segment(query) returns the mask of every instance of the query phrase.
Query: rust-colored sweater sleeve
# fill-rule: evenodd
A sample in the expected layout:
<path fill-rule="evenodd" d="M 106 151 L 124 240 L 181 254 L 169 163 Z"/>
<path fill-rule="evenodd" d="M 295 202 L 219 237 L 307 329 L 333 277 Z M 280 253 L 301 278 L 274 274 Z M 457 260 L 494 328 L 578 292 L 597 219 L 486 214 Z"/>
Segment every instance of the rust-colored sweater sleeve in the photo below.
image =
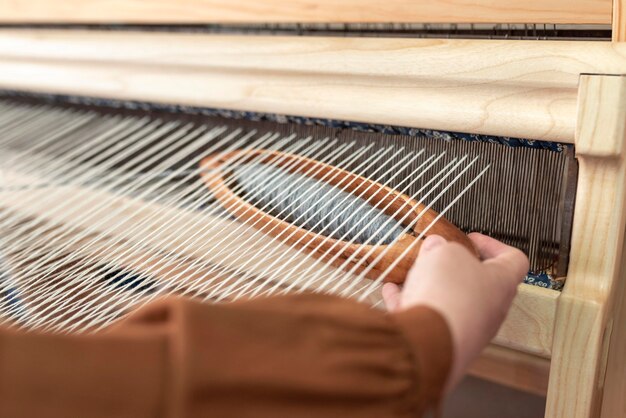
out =
<path fill-rule="evenodd" d="M 416 307 L 398 314 L 388 315 L 355 302 L 323 295 L 293 295 L 218 305 L 207 305 L 183 299 L 165 299 L 145 307 L 103 333 L 83 336 L 46 335 L 0 329 L 0 417 L 16 418 L 47 417 L 183 418 L 210 417 L 418 417 L 439 401 L 450 366 L 452 355 L 451 337 L 446 323 L 438 313 L 426 307 Z"/>

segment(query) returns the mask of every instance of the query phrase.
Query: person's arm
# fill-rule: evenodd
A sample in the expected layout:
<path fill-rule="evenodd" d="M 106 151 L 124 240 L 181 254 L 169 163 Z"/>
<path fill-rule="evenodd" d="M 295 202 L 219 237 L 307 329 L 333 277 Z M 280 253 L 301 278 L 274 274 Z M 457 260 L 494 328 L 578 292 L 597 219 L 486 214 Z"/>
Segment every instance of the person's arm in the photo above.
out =
<path fill-rule="evenodd" d="M 208 305 L 184 299 L 163 300 L 139 310 L 105 333 L 87 336 L 42 335 L 0 331 L 0 417 L 22 418 L 43 417 L 133 417 L 243 417 L 414 417 L 439 400 L 452 359 L 452 343 L 448 328 L 442 317 L 430 308 L 416 307 L 392 316 L 355 302 L 325 295 L 303 294 L 216 305 Z"/>
<path fill-rule="evenodd" d="M 386 300 L 395 308 L 392 314 L 385 314 L 355 302 L 322 295 L 296 295 L 216 305 L 205 305 L 182 299 L 164 300 L 141 309 L 105 333 L 88 336 L 74 336 L 26 334 L 6 330 L 0 331 L 0 416 L 15 417 L 203 417 L 292 416 L 416 417 L 440 400 L 452 366 L 454 382 L 466 364 L 497 326 L 498 319 L 481 314 L 492 309 L 504 312 L 519 278 L 506 278 L 508 284 L 487 293 L 468 292 L 466 299 L 482 305 L 486 299 L 502 299 L 501 303 L 482 309 L 477 321 L 461 323 L 483 336 L 477 341 L 467 338 L 465 330 L 458 331 L 459 318 L 448 310 L 448 303 L 461 303 L 461 308 L 475 310 L 462 300 L 438 299 L 439 284 L 423 287 L 431 281 L 416 267 L 409 276 L 404 289 L 385 287 Z M 463 283 L 456 283 L 454 278 L 440 275 L 441 263 L 450 263 L 437 254 L 453 250 L 458 262 L 474 266 L 476 271 L 465 270 L 463 279 L 468 282 L 486 280 L 487 262 L 465 259 L 461 249 L 445 243 L 436 251 L 428 240 L 416 264 L 427 263 L 424 268 L 433 270 L 440 281 L 462 287 L 446 289 L 449 294 L 466 293 Z M 485 258 L 495 254 L 484 252 L 494 244 L 474 237 Z M 506 276 L 519 276 L 521 269 L 504 270 Z M 470 356 L 462 354 L 465 344 Z M 518 263 L 519 253 L 510 262 Z"/>

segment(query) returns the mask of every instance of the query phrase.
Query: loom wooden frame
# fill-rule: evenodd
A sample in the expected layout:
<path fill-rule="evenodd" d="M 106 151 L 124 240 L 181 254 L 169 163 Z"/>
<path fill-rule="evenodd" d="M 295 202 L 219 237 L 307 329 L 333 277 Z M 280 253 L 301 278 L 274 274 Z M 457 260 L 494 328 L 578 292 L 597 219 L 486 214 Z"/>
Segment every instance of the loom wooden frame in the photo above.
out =
<path fill-rule="evenodd" d="M 88 1 L 68 0 L 61 2 L 50 0 L 0 0 L 0 22 L 63 23 L 99 23 L 122 22 L 140 24 L 153 23 L 188 24 L 212 22 L 247 23 L 285 22 L 419 22 L 436 23 L 441 22 L 466 23 L 552 23 L 575 24 L 611 24 L 611 0 L 509 0 L 505 2 L 496 0 L 389 0 L 382 2 L 375 0 L 292 0 L 287 3 L 276 0 L 241 0 L 234 2 L 219 0 L 179 0 L 174 4 L 168 0 L 92 0 Z"/>
<path fill-rule="evenodd" d="M 574 143 L 580 167 L 570 267 L 563 293 L 522 285 L 513 308 L 492 346 L 474 367 L 475 374 L 536 392 L 547 386 L 547 417 L 613 417 L 626 410 L 626 364 L 626 331 L 613 324 L 626 324 L 624 300 L 626 278 L 624 236 L 626 217 L 626 44 L 603 42 L 556 42 L 255 37 L 63 31 L 0 31 L 0 88 L 164 102 L 343 119 L 552 140 Z"/>

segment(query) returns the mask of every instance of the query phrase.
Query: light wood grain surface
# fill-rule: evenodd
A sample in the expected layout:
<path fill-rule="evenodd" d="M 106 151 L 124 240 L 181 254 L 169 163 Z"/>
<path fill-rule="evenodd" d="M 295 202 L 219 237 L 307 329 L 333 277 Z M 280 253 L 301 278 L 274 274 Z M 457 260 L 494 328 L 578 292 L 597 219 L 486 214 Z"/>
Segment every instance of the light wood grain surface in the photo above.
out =
<path fill-rule="evenodd" d="M 553 333 L 559 296 L 560 292 L 535 286 L 525 285 L 519 285 L 518 294 L 505 322 L 506 326 L 502 327 L 494 340 L 496 344 L 506 347 L 515 349 L 547 358 L 551 355 L 552 349 Z"/>
<path fill-rule="evenodd" d="M 608 109 L 603 109 L 605 103 L 622 103 L 626 94 L 626 86 L 616 82 L 620 77 L 607 77 L 609 78 L 583 76 L 579 88 L 578 127 L 576 145 L 578 155 L 608 158 L 621 156 L 625 145 L 624 140 L 626 136 L 626 123 L 623 119 L 624 115 L 614 108 Z"/>
<path fill-rule="evenodd" d="M 0 21 L 9 22 L 114 23 L 216 23 L 317 22 L 415 22 L 436 23 L 440 22 L 461 23 L 465 22 L 472 23 L 488 22 L 497 23 L 563 23 L 608 24 L 611 20 L 611 0 L 605 0 L 388 0 L 383 2 L 375 0 L 293 0 L 289 1 L 267 0 L 240 0 L 234 1 L 212 0 L 65 0 L 0 0 Z"/>
<path fill-rule="evenodd" d="M 377 39 L 211 36 L 207 35 L 60 31 L 2 31 L 0 35 L 0 87 L 47 92 L 151 101 L 326 118 L 568 142 L 573 142 L 576 122 L 578 77 L 582 73 L 604 73 L 617 74 L 626 72 L 626 45 L 622 43 Z"/>
<path fill-rule="evenodd" d="M 606 338 L 611 340 L 605 344 L 606 361 L 601 364 L 606 367 L 605 372 L 601 377 L 603 381 L 603 394 L 601 418 L 626 417 L 626 372 L 626 268 L 622 265 L 621 271 L 617 285 L 613 291 L 616 296 L 611 314 L 608 320 Z M 621 257 L 622 263 L 626 258 L 626 246 L 623 246 Z"/>
<path fill-rule="evenodd" d="M 607 352 L 612 340 L 624 334 L 624 323 L 612 325 L 616 307 L 623 297 L 618 291 L 624 287 L 619 281 L 625 267 L 622 255 L 626 217 L 626 163 L 624 159 L 624 124 L 626 120 L 626 76 L 581 76 L 580 109 L 576 142 L 580 168 L 573 229 L 571 255 L 567 281 L 558 304 L 547 405 L 547 417 L 554 418 L 596 417 L 600 415 L 607 360 Z"/>
<path fill-rule="evenodd" d="M 550 362 L 548 359 L 524 353 L 492 344 L 485 348 L 480 356 L 471 366 L 469 370 L 470 375 L 494 382 L 520 390 L 542 396 L 546 395 L 548 385 Z"/>

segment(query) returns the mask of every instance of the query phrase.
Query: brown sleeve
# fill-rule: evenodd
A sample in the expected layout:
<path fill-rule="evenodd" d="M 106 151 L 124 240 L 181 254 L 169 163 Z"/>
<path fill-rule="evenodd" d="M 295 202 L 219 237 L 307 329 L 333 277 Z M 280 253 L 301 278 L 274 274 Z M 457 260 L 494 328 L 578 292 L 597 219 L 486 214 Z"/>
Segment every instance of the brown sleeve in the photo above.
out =
<path fill-rule="evenodd" d="M 205 305 L 182 299 L 164 300 L 143 308 L 104 333 L 88 336 L 39 335 L 0 330 L 0 417 L 31 417 L 161 417 L 165 418 L 228 417 L 416 417 L 439 401 L 452 359 L 451 337 L 447 325 L 440 315 L 426 307 L 419 307 L 391 316 L 350 301 L 322 295 L 294 295 L 219 305 Z"/>

